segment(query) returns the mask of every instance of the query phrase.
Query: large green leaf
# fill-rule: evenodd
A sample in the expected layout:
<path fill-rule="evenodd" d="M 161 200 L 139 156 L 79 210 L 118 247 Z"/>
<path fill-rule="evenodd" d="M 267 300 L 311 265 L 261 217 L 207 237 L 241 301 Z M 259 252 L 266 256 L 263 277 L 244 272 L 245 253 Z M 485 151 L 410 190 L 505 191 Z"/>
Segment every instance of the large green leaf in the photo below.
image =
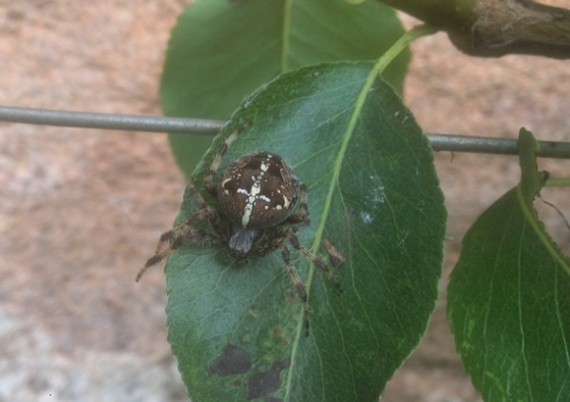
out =
<path fill-rule="evenodd" d="M 343 293 L 302 257 L 293 252 L 296 267 L 309 292 L 311 329 L 308 338 L 303 331 L 302 308 L 278 251 L 253 259 L 243 267 L 232 263 L 225 254 L 225 245 L 206 247 L 187 243 L 172 255 L 167 263 L 168 322 L 170 342 L 184 380 L 194 401 L 267 400 L 308 401 L 376 401 L 387 381 L 415 347 L 423 333 L 435 304 L 442 262 L 442 249 L 446 215 L 429 145 L 412 116 L 389 85 L 372 75 L 372 64 L 362 62 L 324 65 L 306 68 L 281 76 L 250 97 L 234 115 L 198 168 L 195 178 L 199 186 L 219 146 L 227 136 L 239 127 L 247 127 L 225 154 L 222 167 L 246 154 L 262 150 L 276 152 L 291 164 L 307 187 L 311 224 L 299 230 L 300 241 L 314 252 L 325 254 L 320 246 L 323 239 L 331 240 L 348 261 L 337 273 Z M 186 194 L 178 223 L 185 220 L 199 208 L 190 194 Z"/>
<path fill-rule="evenodd" d="M 198 0 L 182 15 L 172 33 L 161 84 L 161 99 L 164 111 L 168 116 L 222 119 L 228 119 L 246 96 L 281 73 L 306 65 L 332 61 L 377 59 L 404 31 L 394 11 L 376 1 L 370 0 L 356 6 L 347 4 L 342 0 L 251 0 L 240 2 L 224 0 Z M 177 161 L 187 176 L 191 174 L 197 162 L 211 142 L 209 136 L 201 138 L 173 135 L 171 141 Z M 410 52 L 403 52 L 385 72 L 384 77 L 401 92 Z"/>
<path fill-rule="evenodd" d="M 529 132 L 522 130 L 520 140 L 522 176 L 521 184 L 507 193 L 482 214 L 464 238 L 461 256 L 453 272 L 449 286 L 448 311 L 459 352 L 475 386 L 487 401 L 569 401 L 570 395 L 570 264 L 545 232 L 532 205 L 532 201 L 544 183 L 546 175 L 536 170 L 536 143 Z"/>

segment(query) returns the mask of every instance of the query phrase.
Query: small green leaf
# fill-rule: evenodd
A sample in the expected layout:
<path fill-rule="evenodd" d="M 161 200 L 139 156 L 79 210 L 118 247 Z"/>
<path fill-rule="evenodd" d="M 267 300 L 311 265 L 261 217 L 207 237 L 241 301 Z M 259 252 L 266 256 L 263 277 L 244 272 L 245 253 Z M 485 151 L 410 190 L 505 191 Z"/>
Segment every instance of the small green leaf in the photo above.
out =
<path fill-rule="evenodd" d="M 357 6 L 347 4 L 340 0 L 293 1 L 289 0 L 251 0 L 240 2 L 224 0 L 197 0 L 182 15 L 172 33 L 161 83 L 161 101 L 166 115 L 181 117 L 227 119 L 247 95 L 280 74 L 302 66 L 332 61 L 377 59 L 404 31 L 394 11 L 376 1 L 369 0 Z M 211 138 L 193 138 L 173 134 L 171 141 L 177 161 L 187 176 L 191 174 L 198 160 L 210 144 Z M 401 92 L 410 56 L 409 52 L 403 52 L 385 72 L 384 77 Z"/>
<path fill-rule="evenodd" d="M 531 203 L 545 181 L 547 175 L 538 171 L 536 165 L 536 143 L 531 133 L 523 129 L 519 138 L 519 149 L 522 172 L 521 184 L 506 194 L 482 214 L 464 238 L 461 257 L 451 276 L 448 298 L 448 312 L 457 345 L 465 366 L 475 385 L 486 401 L 567 401 L 570 393 L 570 263 L 546 233 Z"/>
<path fill-rule="evenodd" d="M 545 172 L 539 172 L 538 169 L 536 154 L 540 148 L 539 144 L 535 139 L 532 133 L 523 128 L 520 129 L 518 144 L 519 152 L 519 158 L 521 169 L 521 181 L 520 185 L 521 189 L 521 193 L 525 201 L 525 205 L 532 206 L 532 202 L 541 189 L 544 185 L 548 176 Z"/>
<path fill-rule="evenodd" d="M 314 252 L 326 256 L 320 242 L 329 239 L 348 260 L 337 273 L 342 292 L 294 250 L 294 263 L 309 293 L 311 330 L 307 338 L 303 330 L 302 307 L 278 251 L 254 258 L 242 267 L 232 263 L 225 254 L 225 245 L 207 247 L 186 243 L 171 256 L 167 264 L 168 322 L 170 342 L 184 380 L 194 401 L 264 400 L 309 401 L 376 401 L 388 380 L 416 346 L 424 332 L 437 298 L 446 215 L 429 145 L 413 117 L 390 87 L 380 79 L 368 80 L 374 65 L 362 62 L 333 64 L 305 68 L 281 76 L 248 99 L 234 115 L 198 168 L 195 178 L 199 189 L 216 151 L 226 137 L 241 127 L 247 127 L 232 144 L 224 157 L 222 168 L 245 154 L 266 150 L 277 153 L 290 163 L 308 188 L 308 202 L 311 224 L 298 231 L 300 241 Z M 181 223 L 200 208 L 187 193 L 177 222 Z"/>

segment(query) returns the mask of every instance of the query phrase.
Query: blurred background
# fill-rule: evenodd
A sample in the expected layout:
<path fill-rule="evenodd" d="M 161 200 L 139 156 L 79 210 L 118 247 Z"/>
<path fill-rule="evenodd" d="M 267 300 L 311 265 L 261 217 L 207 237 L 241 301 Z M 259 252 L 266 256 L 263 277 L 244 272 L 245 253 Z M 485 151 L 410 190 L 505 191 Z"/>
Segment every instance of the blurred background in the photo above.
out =
<path fill-rule="evenodd" d="M 135 275 L 154 250 L 159 235 L 173 224 L 186 182 L 174 163 L 165 134 L 104 131 L 0 123 L 0 370 L 0 401 L 182 401 L 187 399 L 166 339 L 164 276 L 159 268 L 148 273 L 140 284 L 134 282 Z M 62 0 L 28 0 L 13 2 L 0 0 L 0 105 L 128 114 L 161 114 L 158 98 L 158 85 L 170 30 L 189 1 L 178 0 L 136 1 L 109 0 L 85 3 Z M 413 44 L 414 56 L 405 91 L 406 102 L 425 131 L 516 138 L 521 125 L 534 132 L 538 139 L 570 141 L 570 71 L 563 62 L 527 56 L 509 56 L 498 59 L 473 59 L 455 50 L 444 34 L 438 34 Z M 446 261 L 440 303 L 421 346 L 389 384 L 383 401 L 470 402 L 480 400 L 462 369 L 445 317 L 447 275 L 457 260 L 462 236 L 482 211 L 518 181 L 518 163 L 515 157 L 438 153 L 437 164 L 449 211 Z M 545 222 L 567 253 L 570 249 L 570 234 L 554 210 L 537 204 Z M 570 216 L 570 189 L 543 192 L 543 196 Z M 540 166 L 556 176 L 569 176 L 570 161 L 540 160 Z M 408 28 L 417 23 L 409 17 L 403 17 Z"/>

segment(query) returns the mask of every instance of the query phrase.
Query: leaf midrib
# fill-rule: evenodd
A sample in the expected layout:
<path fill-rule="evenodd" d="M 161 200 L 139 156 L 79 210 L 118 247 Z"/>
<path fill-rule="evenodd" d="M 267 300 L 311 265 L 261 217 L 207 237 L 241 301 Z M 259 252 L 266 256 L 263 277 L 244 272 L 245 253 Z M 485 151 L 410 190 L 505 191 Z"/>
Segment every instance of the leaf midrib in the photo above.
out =
<path fill-rule="evenodd" d="M 334 192 L 338 186 L 338 181 L 347 150 L 359 117 L 369 92 L 375 81 L 390 63 L 414 40 L 422 36 L 430 35 L 438 31 L 434 28 L 424 25 L 415 28 L 407 32 L 390 47 L 386 53 L 380 57 L 372 67 L 356 100 L 351 117 L 344 134 L 334 166 L 325 201 L 313 243 L 310 249 L 313 253 L 317 252 L 322 240 L 326 221 L 331 208 Z M 295 338 L 292 344 L 291 361 L 288 371 L 284 401 L 289 401 L 297 357 L 297 351 L 303 335 L 303 319 L 297 325 Z M 283 51 L 289 46 L 286 40 L 290 35 L 290 13 L 293 0 L 286 0 Z M 306 286 L 307 296 L 310 297 L 315 270 L 314 264 L 310 263 Z M 282 66 L 286 66 L 285 55 L 282 55 Z"/>

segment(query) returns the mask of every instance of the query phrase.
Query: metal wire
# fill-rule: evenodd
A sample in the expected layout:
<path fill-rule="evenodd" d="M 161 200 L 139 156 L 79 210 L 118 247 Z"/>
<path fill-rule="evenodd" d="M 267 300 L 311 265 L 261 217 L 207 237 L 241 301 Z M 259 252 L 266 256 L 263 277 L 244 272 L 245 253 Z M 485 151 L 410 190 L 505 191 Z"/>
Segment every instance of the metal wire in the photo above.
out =
<path fill-rule="evenodd" d="M 224 123 L 220 121 L 210 120 L 134 115 L 122 115 L 99 113 L 93 113 L 24 108 L 0 106 L 0 121 L 29 124 L 55 126 L 116 130 L 179 133 L 189 133 L 216 134 L 220 130 Z"/>
<path fill-rule="evenodd" d="M 481 137 L 477 136 L 453 135 L 433 134 L 427 134 L 430 144 L 435 151 L 444 151 L 510 155 L 518 155 L 518 141 L 516 139 Z M 538 156 L 546 158 L 570 159 L 570 142 L 544 141 L 538 141 L 540 149 L 537 153 Z"/>
<path fill-rule="evenodd" d="M 140 131 L 185 134 L 216 134 L 223 127 L 224 122 L 216 120 L 210 120 L 153 116 L 124 115 L 48 110 L 0 106 L 0 121 L 29 124 L 114 130 Z M 517 139 L 512 139 L 429 133 L 427 135 L 433 150 L 441 151 L 513 155 L 518 155 Z M 570 159 L 570 142 L 539 141 L 540 149 L 538 156 L 549 158 L 555 158 Z"/>

